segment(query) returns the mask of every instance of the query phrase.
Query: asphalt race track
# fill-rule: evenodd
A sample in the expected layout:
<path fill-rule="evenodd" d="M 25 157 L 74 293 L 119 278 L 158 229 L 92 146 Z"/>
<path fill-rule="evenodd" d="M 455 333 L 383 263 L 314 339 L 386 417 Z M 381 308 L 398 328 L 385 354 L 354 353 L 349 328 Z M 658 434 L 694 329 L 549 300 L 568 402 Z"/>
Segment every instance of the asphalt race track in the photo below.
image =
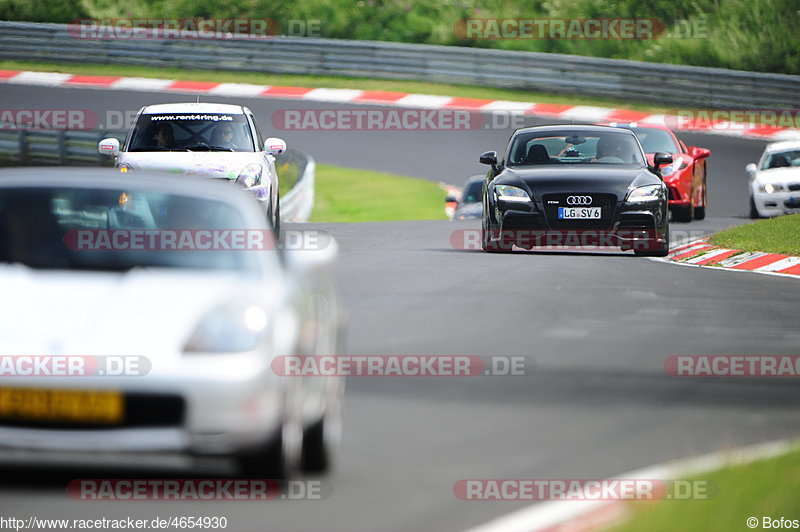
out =
<path fill-rule="evenodd" d="M 454 249 L 449 240 L 453 230 L 478 228 L 480 223 L 443 221 L 303 225 L 332 232 L 342 248 L 336 271 L 349 318 L 347 354 L 454 354 L 526 356 L 536 368 L 527 376 L 513 377 L 427 378 L 353 378 L 348 381 L 343 448 L 338 469 L 328 477 L 333 496 L 323 501 L 137 503 L 77 502 L 67 497 L 64 487 L 69 479 L 91 476 L 86 469 L 31 468 L 19 457 L 6 459 L 13 467 L 0 478 L 0 507 L 6 515 L 64 518 L 135 517 L 216 515 L 228 517 L 230 531 L 384 530 L 453 531 L 472 527 L 526 505 L 512 502 L 463 502 L 453 496 L 453 483 L 466 478 L 602 478 L 660 462 L 740 445 L 797 435 L 800 423 L 797 413 L 800 389 L 793 379 L 690 379 L 667 376 L 662 365 L 670 355 L 796 355 L 800 339 L 797 315 L 798 280 L 786 278 L 683 267 L 621 253 L 520 253 L 502 256 Z M 388 171 L 457 184 L 481 170 L 477 154 L 489 149 L 502 150 L 510 130 L 479 130 L 467 132 L 269 132 L 312 154 L 319 162 Z M 757 160 L 765 142 L 696 134 L 681 136 L 686 143 L 710 148 L 709 177 L 711 204 L 706 221 L 672 225 L 673 236 L 691 231 L 710 232 L 745 221 L 747 198 L 745 164 Z M 144 93 L 0 85 L 0 96 L 6 108 L 133 110 L 147 103 L 194 100 L 194 95 Z M 242 103 L 252 108 L 266 134 L 272 113 L 278 109 L 339 108 L 343 106 L 300 101 L 201 97 L 205 101 Z M 121 469 L 102 473 L 116 479 L 132 473 Z"/>

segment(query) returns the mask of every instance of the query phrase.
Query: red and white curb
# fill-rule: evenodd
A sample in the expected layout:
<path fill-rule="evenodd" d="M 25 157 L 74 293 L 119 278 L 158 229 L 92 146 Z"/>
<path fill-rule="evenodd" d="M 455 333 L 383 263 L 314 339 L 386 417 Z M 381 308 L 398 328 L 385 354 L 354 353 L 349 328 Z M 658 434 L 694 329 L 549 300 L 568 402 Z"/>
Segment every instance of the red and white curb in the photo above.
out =
<path fill-rule="evenodd" d="M 465 532 L 587 532 L 608 527 L 622 522 L 630 516 L 630 507 L 635 501 L 550 501 L 527 507 L 479 526 Z M 782 455 L 800 448 L 800 440 L 783 440 L 757 444 L 732 450 L 713 453 L 697 457 L 653 466 L 619 475 L 613 479 L 648 479 L 679 480 L 706 474 L 730 466 L 742 465 Z"/>
<path fill-rule="evenodd" d="M 134 91 L 196 93 L 230 97 L 254 97 L 292 99 L 320 102 L 389 106 L 410 108 L 467 110 L 483 112 L 518 112 L 529 115 L 593 122 L 617 121 L 665 124 L 675 117 L 632 110 L 578 105 L 495 100 L 370 90 L 278 86 L 148 78 L 109 76 L 95 76 L 64 73 L 9 70 L 0 70 L 0 83 L 54 87 L 74 87 Z M 800 129 L 748 128 L 743 124 L 720 121 L 706 128 L 691 130 L 695 132 L 738 137 L 780 140 L 800 138 Z"/>
<path fill-rule="evenodd" d="M 800 276 L 800 257 L 772 253 L 758 252 L 749 252 L 715 246 L 705 239 L 700 239 L 672 248 L 665 260 L 681 264 L 739 271 L 748 271 L 760 273 L 786 275 L 796 277 Z"/>

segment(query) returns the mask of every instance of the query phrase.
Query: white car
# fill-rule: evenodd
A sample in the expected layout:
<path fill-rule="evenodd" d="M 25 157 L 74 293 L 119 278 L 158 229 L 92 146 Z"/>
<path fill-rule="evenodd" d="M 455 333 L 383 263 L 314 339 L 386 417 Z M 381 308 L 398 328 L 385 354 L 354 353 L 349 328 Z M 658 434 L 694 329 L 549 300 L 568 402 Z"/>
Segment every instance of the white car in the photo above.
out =
<path fill-rule="evenodd" d="M 204 103 L 175 103 L 146 106 L 140 109 L 123 146 L 114 138 L 103 139 L 98 145 L 99 153 L 116 156 L 115 164 L 122 172 L 144 170 L 172 172 L 223 179 L 238 183 L 250 190 L 260 201 L 279 233 L 280 213 L 278 182 L 274 156 L 286 152 L 286 142 L 279 138 L 262 138 L 253 114 L 248 108 L 236 105 Z"/>
<path fill-rule="evenodd" d="M 766 148 L 758 164 L 750 163 L 745 167 L 750 176 L 750 218 L 771 217 L 800 212 L 800 141 L 782 141 L 769 144 Z"/>
<path fill-rule="evenodd" d="M 184 463 L 188 457 L 221 457 L 248 477 L 277 478 L 296 467 L 304 471 L 325 471 L 338 442 L 344 380 L 335 376 L 307 378 L 289 377 L 272 367 L 277 357 L 337 355 L 341 320 L 328 266 L 337 249 L 333 240 L 315 250 L 284 250 L 270 244 L 271 229 L 256 201 L 245 191 L 213 180 L 142 173 L 131 175 L 104 168 L 0 169 L 0 351 L 0 452 L 23 452 L 28 459 L 84 459 L 94 463 L 135 458 L 136 464 L 146 465 L 148 458 L 171 456 Z M 236 235 L 236 230 L 264 236 L 266 244 Z M 80 366 L 78 373 L 68 373 L 65 360 Z M 112 372 L 109 357 L 117 361 Z"/>

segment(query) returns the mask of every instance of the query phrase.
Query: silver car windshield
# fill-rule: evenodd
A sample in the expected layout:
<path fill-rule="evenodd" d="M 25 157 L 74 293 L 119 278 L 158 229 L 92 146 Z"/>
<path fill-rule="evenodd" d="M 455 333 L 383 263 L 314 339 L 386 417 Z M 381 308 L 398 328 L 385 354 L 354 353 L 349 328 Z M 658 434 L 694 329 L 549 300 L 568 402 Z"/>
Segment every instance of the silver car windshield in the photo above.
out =
<path fill-rule="evenodd" d="M 186 268 L 258 273 L 257 255 L 263 249 L 273 249 L 271 231 L 249 228 L 234 205 L 225 202 L 178 195 L 120 189 L 50 188 L 0 189 L 0 262 L 23 264 L 33 268 L 56 269 L 123 270 L 140 267 Z"/>
<path fill-rule="evenodd" d="M 244 114 L 207 113 L 194 114 L 143 114 L 138 118 L 128 150 L 134 152 L 173 151 L 209 151 L 254 152 L 255 146 L 248 121 Z"/>

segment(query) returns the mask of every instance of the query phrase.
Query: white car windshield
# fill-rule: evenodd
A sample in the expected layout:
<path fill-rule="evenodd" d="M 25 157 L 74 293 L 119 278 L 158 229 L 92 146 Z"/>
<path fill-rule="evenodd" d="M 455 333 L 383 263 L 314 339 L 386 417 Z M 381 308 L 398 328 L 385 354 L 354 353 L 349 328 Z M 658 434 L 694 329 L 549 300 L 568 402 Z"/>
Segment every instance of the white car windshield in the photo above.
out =
<path fill-rule="evenodd" d="M 244 114 L 206 113 L 195 114 L 187 113 L 175 113 L 171 114 L 143 114 L 139 116 L 127 151 L 134 152 L 173 151 L 210 151 L 255 152 L 255 146 L 248 121 Z"/>
<path fill-rule="evenodd" d="M 256 273 L 259 269 L 256 253 L 264 253 L 249 248 L 248 233 L 260 235 L 264 248 L 270 249 L 271 232 L 247 229 L 246 223 L 234 205 L 220 201 L 170 194 L 120 189 L 63 188 L 0 188 L 0 262 L 23 264 L 32 268 L 55 269 L 124 270 L 138 267 L 154 267 L 244 271 Z"/>
<path fill-rule="evenodd" d="M 768 170 L 778 168 L 800 167 L 800 149 L 795 149 L 768 154 L 763 160 L 761 166 L 761 170 Z"/>

